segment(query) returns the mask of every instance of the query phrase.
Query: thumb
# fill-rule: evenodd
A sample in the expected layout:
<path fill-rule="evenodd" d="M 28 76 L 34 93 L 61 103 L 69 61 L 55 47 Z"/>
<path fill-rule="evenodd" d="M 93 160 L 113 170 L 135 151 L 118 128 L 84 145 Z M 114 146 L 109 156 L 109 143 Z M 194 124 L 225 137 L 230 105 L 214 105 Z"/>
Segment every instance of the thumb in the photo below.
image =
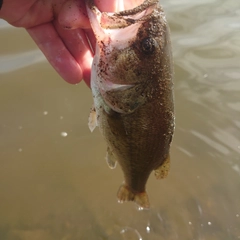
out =
<path fill-rule="evenodd" d="M 74 0 L 67 0 L 62 6 L 58 14 L 58 21 L 60 25 L 66 29 L 74 29 L 78 28 L 85 29 L 89 29 L 90 27 L 90 23 L 88 19 L 86 10 L 85 3 L 84 1 Z"/>

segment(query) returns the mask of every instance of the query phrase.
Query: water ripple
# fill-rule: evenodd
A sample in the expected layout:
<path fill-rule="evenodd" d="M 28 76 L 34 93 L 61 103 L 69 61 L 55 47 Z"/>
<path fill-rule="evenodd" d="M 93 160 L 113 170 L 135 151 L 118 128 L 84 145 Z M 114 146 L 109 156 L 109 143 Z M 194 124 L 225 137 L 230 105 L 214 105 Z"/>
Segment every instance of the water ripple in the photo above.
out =
<path fill-rule="evenodd" d="M 1 19 L 0 20 L 0 30 L 8 28 L 10 29 L 11 28 L 15 28 L 13 27 L 6 22 L 5 20 Z"/>
<path fill-rule="evenodd" d="M 38 50 L 31 50 L 33 51 L 23 52 L 18 54 L 10 55 L 1 55 L 0 58 L 0 73 L 6 73 L 18 70 L 19 69 L 25 68 L 25 67 L 45 61 L 45 58 L 43 54 Z"/>

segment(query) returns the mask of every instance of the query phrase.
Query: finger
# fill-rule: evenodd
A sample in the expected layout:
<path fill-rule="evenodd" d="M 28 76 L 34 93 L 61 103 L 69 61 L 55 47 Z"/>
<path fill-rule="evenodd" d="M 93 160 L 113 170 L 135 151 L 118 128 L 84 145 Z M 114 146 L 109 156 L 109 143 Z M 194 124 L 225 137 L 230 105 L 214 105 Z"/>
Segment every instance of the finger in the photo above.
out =
<path fill-rule="evenodd" d="M 135 8 L 136 7 L 142 4 L 143 2 L 143 0 L 133 0 L 131 1 L 126 1 L 124 2 L 124 6 L 126 10 L 129 9 Z"/>
<path fill-rule="evenodd" d="M 71 29 L 81 28 L 84 29 L 90 28 L 90 24 L 89 19 L 88 19 L 86 10 L 85 3 L 84 1 L 74 0 L 68 0 L 62 6 L 59 12 L 58 17 L 59 24 L 66 28 Z"/>
<path fill-rule="evenodd" d="M 105 0 L 96 0 L 94 1 L 96 5 L 99 9 L 100 11 L 111 12 L 120 11 L 126 9 L 130 9 L 135 7 L 139 5 L 144 1 L 142 0 L 133 0 L 129 1 L 119 0 L 111 0 L 113 1 Z"/>
<path fill-rule="evenodd" d="M 90 75 L 91 67 L 93 56 L 89 42 L 83 29 L 79 29 L 67 30 L 63 28 L 59 24 L 58 22 L 55 22 L 54 25 L 59 35 L 64 43 L 66 47 L 78 63 L 80 64 L 82 71 L 84 81 L 86 82 L 89 87 L 90 84 Z"/>
<path fill-rule="evenodd" d="M 117 11 L 119 7 L 119 1 L 124 1 L 122 0 L 111 0 L 113 1 L 105 0 L 95 0 L 94 2 L 96 6 L 97 6 L 100 11 L 111 12 Z"/>
<path fill-rule="evenodd" d="M 43 24 L 38 26 L 27 29 L 28 32 L 43 53 L 51 64 L 60 75 L 68 82 L 73 84 L 77 83 L 81 81 L 83 76 L 81 67 L 75 59 L 67 49 L 57 33 L 55 29 L 51 23 L 46 23 L 48 24 Z"/>

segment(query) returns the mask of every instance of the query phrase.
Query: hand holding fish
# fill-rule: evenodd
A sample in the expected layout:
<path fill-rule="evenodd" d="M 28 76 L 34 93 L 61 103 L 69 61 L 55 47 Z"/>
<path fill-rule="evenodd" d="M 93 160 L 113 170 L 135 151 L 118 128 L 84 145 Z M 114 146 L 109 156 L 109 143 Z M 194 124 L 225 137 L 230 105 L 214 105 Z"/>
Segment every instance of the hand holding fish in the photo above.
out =
<path fill-rule="evenodd" d="M 84 0 L 9 0 L 0 0 L 0 7 L 2 5 L 0 12 L 0 18 L 4 19 L 10 24 L 17 27 L 22 27 L 26 29 L 51 64 L 62 77 L 68 82 L 74 84 L 80 82 L 83 78 L 88 85 L 90 85 L 90 72 L 93 55 L 87 39 L 87 36 L 91 43 L 95 46 L 95 38 L 92 32 L 87 15 Z M 98 1 L 98 7 L 106 11 L 114 11 L 116 6 L 116 1 L 101 0 L 103 1 Z"/>
<path fill-rule="evenodd" d="M 26 28 L 28 32 L 45 55 L 48 60 L 63 78 L 70 83 L 77 83 L 83 79 L 90 87 L 90 71 L 91 73 L 91 86 L 94 103 L 89 119 L 89 127 L 92 132 L 97 125 L 108 144 L 106 160 L 110 168 L 114 168 L 118 162 L 123 171 L 124 181 L 117 194 L 118 202 L 133 201 L 142 209 L 149 208 L 150 204 L 146 190 L 146 184 L 150 174 L 153 170 L 157 179 L 166 178 L 170 165 L 169 153 L 174 129 L 173 79 L 173 66 L 171 48 L 170 33 L 164 12 L 158 0 L 100 0 L 96 1 L 92 0 L 3 0 L 0 16 L 14 26 Z"/>

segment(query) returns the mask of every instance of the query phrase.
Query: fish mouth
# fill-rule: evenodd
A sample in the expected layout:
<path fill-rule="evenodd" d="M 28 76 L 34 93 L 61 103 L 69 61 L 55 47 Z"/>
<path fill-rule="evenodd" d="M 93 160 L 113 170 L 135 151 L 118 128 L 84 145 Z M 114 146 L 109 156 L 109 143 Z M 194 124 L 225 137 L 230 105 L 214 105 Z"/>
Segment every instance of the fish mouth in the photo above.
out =
<path fill-rule="evenodd" d="M 137 30 L 141 26 L 142 22 L 149 20 L 154 10 L 158 4 L 160 0 L 146 0 L 141 4 L 133 9 L 125 10 L 117 12 L 102 12 L 93 4 L 93 0 L 88 0 L 86 4 L 89 18 L 97 41 L 106 41 L 110 39 L 113 41 L 116 40 L 119 42 L 123 37 L 125 41 L 136 36 Z"/>
<path fill-rule="evenodd" d="M 102 28 L 109 29 L 111 29 L 124 28 L 133 24 L 140 21 L 144 21 L 148 20 L 151 14 L 155 8 L 158 2 L 158 0 L 146 0 L 140 5 L 132 9 L 120 11 L 115 13 L 109 13 L 103 12 L 101 16 L 100 23 Z"/>

